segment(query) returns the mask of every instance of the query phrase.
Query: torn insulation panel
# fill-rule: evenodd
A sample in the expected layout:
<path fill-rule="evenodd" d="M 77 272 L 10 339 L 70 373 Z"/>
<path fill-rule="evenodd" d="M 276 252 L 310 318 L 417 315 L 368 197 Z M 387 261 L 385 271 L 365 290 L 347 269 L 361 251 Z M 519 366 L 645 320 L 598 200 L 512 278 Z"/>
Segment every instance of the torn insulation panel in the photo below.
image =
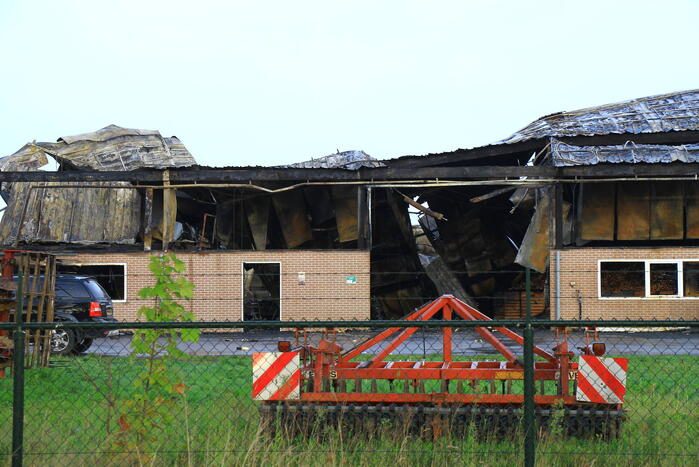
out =
<path fill-rule="evenodd" d="M 116 184 L 131 186 L 126 182 L 114 183 L 107 183 L 94 182 L 90 184 L 98 188 L 51 188 L 52 183 L 41 184 L 45 188 L 34 188 L 38 184 L 22 183 L 14 183 L 10 192 L 8 205 L 0 223 L 0 244 L 7 245 L 18 243 L 47 242 L 89 244 L 100 243 L 134 244 L 140 228 L 141 204 L 139 193 L 133 189 L 111 188 Z M 106 184 L 110 185 L 109 189 L 98 187 Z M 78 186 L 85 183 L 73 183 Z"/>
<path fill-rule="evenodd" d="M 311 228 L 305 206 L 302 190 L 297 189 L 274 195 L 272 201 L 282 232 L 285 242 L 288 248 L 296 248 L 313 239 Z"/>
<path fill-rule="evenodd" d="M 595 183 L 581 185 L 582 196 L 580 205 L 579 224 L 579 236 L 582 241 L 599 240 L 614 240 L 614 233 L 615 187 L 613 183 Z"/>
<path fill-rule="evenodd" d="M 531 268 L 541 273 L 545 272 L 548 266 L 550 245 L 550 234 L 552 206 L 551 197 L 549 193 L 550 190 L 542 189 L 536 209 L 525 235 L 516 257 L 515 262 L 522 266 Z M 563 222 L 563 237 L 564 243 L 570 243 L 570 233 L 572 224 L 571 213 L 571 204 L 563 200 L 562 210 Z"/>
<path fill-rule="evenodd" d="M 333 200 L 335 204 L 335 210 L 338 234 L 340 242 L 346 242 L 358 239 L 358 228 L 357 224 L 358 214 L 358 203 L 357 188 L 352 186 L 340 186 L 334 185 L 331 190 Z"/>

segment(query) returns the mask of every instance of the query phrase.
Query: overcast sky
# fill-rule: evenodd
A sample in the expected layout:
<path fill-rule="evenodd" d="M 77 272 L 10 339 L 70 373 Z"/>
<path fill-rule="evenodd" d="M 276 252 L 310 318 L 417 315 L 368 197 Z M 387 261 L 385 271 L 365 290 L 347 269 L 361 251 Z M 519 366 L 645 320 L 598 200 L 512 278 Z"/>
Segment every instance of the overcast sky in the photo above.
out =
<path fill-rule="evenodd" d="M 699 87 L 697 23 L 698 1 L 626 2 L 570 2 L 436 1 L 253 2 L 217 1 L 109 1 L 5 0 L 0 3 L 0 40 L 3 66 L 0 76 L 0 155 L 9 155 L 29 140 L 52 141 L 61 136 L 92 131 L 113 123 L 125 127 L 159 130 L 164 136 L 178 135 L 201 165 L 268 165 L 288 163 L 357 148 L 379 158 L 431 153 L 486 144 L 502 139 L 542 115 L 639 97 Z"/>

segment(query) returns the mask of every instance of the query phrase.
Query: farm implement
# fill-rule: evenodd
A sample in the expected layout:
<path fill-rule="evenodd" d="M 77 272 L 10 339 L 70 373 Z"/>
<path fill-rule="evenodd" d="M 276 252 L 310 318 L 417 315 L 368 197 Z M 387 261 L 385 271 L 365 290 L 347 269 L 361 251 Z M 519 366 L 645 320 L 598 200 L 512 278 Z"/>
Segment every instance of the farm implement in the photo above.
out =
<path fill-rule="evenodd" d="M 524 338 L 506 327 L 474 327 L 475 331 L 502 356 L 504 360 L 476 361 L 458 357 L 460 349 L 453 346 L 453 333 L 460 320 L 490 320 L 487 316 L 452 296 L 445 295 L 406 316 L 406 326 L 388 328 L 348 350 L 341 349 L 333 330 L 326 330 L 317 345 L 310 345 L 308 332 L 297 331 L 295 346 L 288 341 L 279 342 L 279 352 L 254 353 L 253 358 L 253 398 L 258 400 L 263 428 L 272 432 L 280 430 L 288 434 L 307 433 L 330 426 L 361 432 L 375 433 L 391 425 L 407 434 L 422 436 L 463 435 L 469 430 L 478 435 L 508 436 L 518 429 L 524 406 L 523 384 L 524 372 L 522 361 L 501 339 L 506 337 L 517 346 L 523 346 Z M 540 430 L 559 428 L 562 433 L 577 436 L 617 437 L 624 418 L 623 403 L 627 366 L 627 359 L 602 357 L 605 351 L 604 344 L 590 342 L 588 332 L 577 363 L 569 347 L 566 330 L 556 330 L 556 344 L 550 353 L 536 345 L 533 350 L 537 358 L 533 370 L 535 386 L 535 419 Z M 429 320 L 435 318 L 455 322 L 441 328 L 441 353 L 415 356 L 414 349 L 406 345 L 419 328 L 410 326 L 411 321 Z"/>

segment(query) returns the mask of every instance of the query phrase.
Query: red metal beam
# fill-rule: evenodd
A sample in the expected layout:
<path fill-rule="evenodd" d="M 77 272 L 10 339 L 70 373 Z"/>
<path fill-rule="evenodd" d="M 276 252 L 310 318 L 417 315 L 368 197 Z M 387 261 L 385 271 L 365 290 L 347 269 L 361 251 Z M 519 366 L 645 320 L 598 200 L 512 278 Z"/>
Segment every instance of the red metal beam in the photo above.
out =
<path fill-rule="evenodd" d="M 475 330 L 510 362 L 518 362 L 517 356 L 511 351 L 489 330 L 483 327 L 476 327 Z M 470 310 L 464 307 L 462 303 L 457 301 L 452 302 L 455 306 L 454 311 L 466 320 L 477 320 L 470 314 Z"/>
<path fill-rule="evenodd" d="M 449 326 L 445 326 L 443 329 L 443 359 L 446 363 L 452 361 L 452 340 L 453 328 Z M 447 321 L 452 319 L 452 307 L 449 299 L 442 308 L 442 319 Z"/>
<path fill-rule="evenodd" d="M 455 301 L 458 307 L 460 305 L 463 309 L 468 310 L 469 314 L 475 319 L 482 320 L 492 320 L 488 317 L 467 304 L 462 302 L 456 298 L 454 298 L 452 303 Z M 496 330 L 522 346 L 524 343 L 523 337 L 507 328 L 503 327 L 495 327 Z M 553 363 L 558 363 L 558 359 L 553 355 L 549 353 L 537 346 L 534 346 L 534 353 Z"/>
<path fill-rule="evenodd" d="M 338 379 L 374 379 L 397 380 L 439 380 L 443 379 L 454 380 L 523 380 L 523 369 L 495 369 L 431 368 L 357 368 L 351 369 L 343 368 L 335 370 Z M 556 380 L 556 374 L 558 370 L 553 369 L 535 370 L 535 380 Z"/>
<path fill-rule="evenodd" d="M 370 361 L 369 367 L 374 367 L 401 344 L 419 329 L 413 326 L 412 328 L 406 328 L 377 355 Z M 432 317 L 445 306 L 447 306 L 443 299 L 439 299 L 439 303 L 438 306 L 431 307 L 424 311 L 416 320 L 428 320 Z"/>
<path fill-rule="evenodd" d="M 346 362 L 372 347 L 381 341 L 389 337 L 403 328 L 398 327 L 394 327 L 385 330 L 377 335 L 345 353 L 339 360 L 339 362 Z M 418 320 L 423 313 L 427 313 L 435 307 L 439 306 L 443 303 L 444 298 L 440 297 L 424 307 L 411 313 L 404 319 L 407 321 L 411 321 Z"/>
<path fill-rule="evenodd" d="M 349 393 L 319 392 L 317 393 L 301 393 L 301 401 L 318 402 L 389 403 L 436 403 L 477 404 L 523 404 L 524 395 L 504 394 L 456 394 L 434 393 Z M 534 395 L 535 404 L 544 405 L 550 405 L 558 403 L 573 404 L 578 403 L 573 396 L 541 395 Z"/>

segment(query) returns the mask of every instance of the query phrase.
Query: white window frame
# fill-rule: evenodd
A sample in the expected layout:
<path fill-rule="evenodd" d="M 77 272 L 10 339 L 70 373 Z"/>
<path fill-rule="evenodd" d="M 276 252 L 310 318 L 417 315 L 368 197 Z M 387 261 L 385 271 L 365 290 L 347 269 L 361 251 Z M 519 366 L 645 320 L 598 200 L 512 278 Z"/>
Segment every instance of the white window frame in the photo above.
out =
<path fill-rule="evenodd" d="M 126 303 L 128 298 L 128 263 L 112 262 L 100 263 L 102 262 L 78 262 L 80 263 L 72 262 L 67 262 L 63 261 L 66 266 L 75 266 L 79 267 L 86 266 L 122 266 L 124 270 L 124 299 L 117 300 L 112 298 L 112 303 Z"/>
<path fill-rule="evenodd" d="M 699 259 L 693 258 L 679 259 L 671 258 L 669 259 L 602 259 L 598 260 L 597 275 L 597 287 L 598 299 L 603 300 L 638 300 L 659 299 L 663 300 L 670 299 L 697 300 L 699 297 L 684 297 L 684 281 L 683 262 L 699 262 Z M 601 264 L 610 262 L 639 262 L 644 263 L 645 296 L 641 297 L 604 297 L 601 293 Z M 651 264 L 677 264 L 677 287 L 678 293 L 674 295 L 651 295 L 650 268 Z"/>
<path fill-rule="evenodd" d="M 244 280 L 245 264 L 279 264 L 279 322 L 283 321 L 283 305 L 282 294 L 283 286 L 282 261 L 253 261 L 242 261 L 240 266 L 241 272 L 241 298 L 240 321 L 244 322 L 244 287 L 245 285 Z"/>

